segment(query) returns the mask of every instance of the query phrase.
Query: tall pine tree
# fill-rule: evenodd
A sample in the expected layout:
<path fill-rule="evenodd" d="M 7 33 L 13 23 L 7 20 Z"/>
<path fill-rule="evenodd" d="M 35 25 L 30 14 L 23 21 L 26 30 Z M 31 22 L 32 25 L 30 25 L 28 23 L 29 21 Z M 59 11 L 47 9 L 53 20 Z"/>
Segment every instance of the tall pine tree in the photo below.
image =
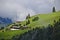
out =
<path fill-rule="evenodd" d="M 54 6 L 52 12 L 56 12 L 55 8 Z"/>

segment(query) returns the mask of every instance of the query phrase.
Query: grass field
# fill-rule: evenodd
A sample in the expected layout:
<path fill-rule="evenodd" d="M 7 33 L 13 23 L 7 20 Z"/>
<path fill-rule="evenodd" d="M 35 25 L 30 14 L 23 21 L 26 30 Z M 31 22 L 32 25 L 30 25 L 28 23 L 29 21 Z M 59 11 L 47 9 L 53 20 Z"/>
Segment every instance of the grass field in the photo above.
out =
<path fill-rule="evenodd" d="M 25 32 L 27 32 L 27 30 L 15 30 L 13 31 L 9 30 L 5 32 L 0 32 L 0 40 L 3 39 L 7 40 L 11 40 L 13 36 L 20 35 L 24 33 Z"/>
<path fill-rule="evenodd" d="M 39 14 L 31 17 L 30 20 L 30 24 L 26 26 L 34 28 L 35 27 L 39 27 L 46 26 L 46 28 L 48 24 L 54 25 L 52 24 L 54 24 L 54 20 L 58 21 L 58 20 L 60 17 L 60 12 L 55 12 L 55 13 L 43 14 Z M 38 18 L 39 16 L 39 20 L 35 21 L 32 21 L 33 18 L 37 16 Z M 23 22 L 21 23 L 24 24 L 27 22 L 25 21 Z"/>
<path fill-rule="evenodd" d="M 32 28 L 34 28 L 38 27 L 43 28 L 43 26 L 47 27 L 48 23 L 49 24 L 53 25 L 54 24 L 54 20 L 58 21 L 58 20 L 60 17 L 60 12 L 56 12 L 54 13 L 44 14 L 40 14 L 33 16 L 28 20 L 30 20 L 30 24 L 29 25 L 25 25 Z M 14 31 L 8 30 L 4 32 L 1 32 L 0 30 L 0 40 L 2 39 L 9 40 L 10 39 L 11 40 L 12 37 L 18 35 L 20 35 L 28 31 L 28 29 L 24 29 L 26 30 L 18 30 Z M 33 18 L 37 16 L 38 17 L 40 18 L 36 21 L 32 21 Z M 26 24 L 26 20 L 20 23 L 23 25 Z"/>

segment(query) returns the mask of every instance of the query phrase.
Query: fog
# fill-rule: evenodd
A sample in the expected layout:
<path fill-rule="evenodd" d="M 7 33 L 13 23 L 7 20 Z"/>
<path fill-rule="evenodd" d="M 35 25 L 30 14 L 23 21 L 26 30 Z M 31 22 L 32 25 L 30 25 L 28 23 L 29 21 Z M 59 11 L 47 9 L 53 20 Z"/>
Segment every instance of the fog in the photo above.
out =
<path fill-rule="evenodd" d="M 59 11 L 60 9 L 60 0 L 0 0 L 0 17 L 6 17 L 10 18 L 14 21 L 21 21 L 25 20 L 26 17 L 29 13 L 31 16 L 41 13 L 48 13 L 52 12 L 52 7 L 55 6 L 56 7 L 56 11 Z"/>

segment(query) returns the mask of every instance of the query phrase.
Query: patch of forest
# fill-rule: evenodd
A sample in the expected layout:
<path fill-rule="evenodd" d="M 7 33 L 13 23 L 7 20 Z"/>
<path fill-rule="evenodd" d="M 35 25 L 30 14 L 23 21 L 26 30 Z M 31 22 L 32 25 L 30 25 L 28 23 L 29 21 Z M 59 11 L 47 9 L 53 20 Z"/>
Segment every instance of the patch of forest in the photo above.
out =
<path fill-rule="evenodd" d="M 35 29 L 31 30 L 28 30 L 30 31 L 23 33 L 25 34 L 19 35 L 17 35 L 12 38 L 12 40 L 60 40 L 60 18 L 59 21 L 55 21 L 54 19 L 54 25 L 49 24 L 47 28 L 43 27 L 43 29 L 41 29 L 37 27 Z"/>

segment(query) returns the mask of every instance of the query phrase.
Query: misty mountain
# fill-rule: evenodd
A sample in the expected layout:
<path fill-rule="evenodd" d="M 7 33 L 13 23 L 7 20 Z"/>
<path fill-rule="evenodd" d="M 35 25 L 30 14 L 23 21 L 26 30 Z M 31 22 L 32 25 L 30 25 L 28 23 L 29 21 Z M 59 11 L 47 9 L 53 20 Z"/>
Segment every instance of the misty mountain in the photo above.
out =
<path fill-rule="evenodd" d="M 7 26 L 7 25 L 12 23 L 12 20 L 8 18 L 6 18 L 0 17 L 0 27 L 2 27 Z"/>
<path fill-rule="evenodd" d="M 4 18 L 0 17 L 0 24 L 7 24 L 12 23 L 12 20 L 8 18 Z"/>

